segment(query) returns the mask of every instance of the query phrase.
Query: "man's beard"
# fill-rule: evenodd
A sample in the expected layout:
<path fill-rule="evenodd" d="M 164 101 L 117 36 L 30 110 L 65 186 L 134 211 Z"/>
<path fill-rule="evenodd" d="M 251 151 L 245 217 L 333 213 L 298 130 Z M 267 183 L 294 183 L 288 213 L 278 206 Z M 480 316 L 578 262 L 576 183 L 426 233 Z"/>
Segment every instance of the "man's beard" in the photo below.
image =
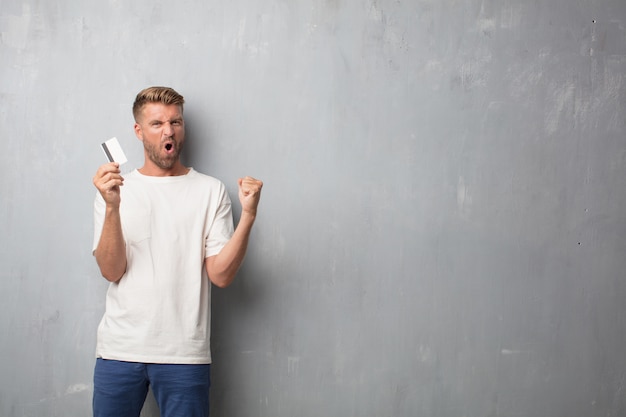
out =
<path fill-rule="evenodd" d="M 162 148 L 160 143 L 157 147 L 144 141 L 144 147 L 150 160 L 161 169 L 166 170 L 170 169 L 175 165 L 178 160 L 183 147 L 183 142 L 172 142 L 172 146 L 174 147 L 174 153 L 166 155 L 165 157 L 161 156 Z"/>

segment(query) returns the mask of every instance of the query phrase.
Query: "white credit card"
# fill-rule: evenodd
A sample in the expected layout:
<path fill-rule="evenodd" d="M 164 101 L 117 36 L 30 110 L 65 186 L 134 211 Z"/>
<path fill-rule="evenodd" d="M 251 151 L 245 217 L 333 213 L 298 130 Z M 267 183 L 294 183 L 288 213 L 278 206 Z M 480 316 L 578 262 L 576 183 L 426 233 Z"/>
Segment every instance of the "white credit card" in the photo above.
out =
<path fill-rule="evenodd" d="M 121 165 L 127 162 L 127 159 L 116 137 L 114 137 L 101 144 L 102 149 L 110 162 L 116 162 Z"/>

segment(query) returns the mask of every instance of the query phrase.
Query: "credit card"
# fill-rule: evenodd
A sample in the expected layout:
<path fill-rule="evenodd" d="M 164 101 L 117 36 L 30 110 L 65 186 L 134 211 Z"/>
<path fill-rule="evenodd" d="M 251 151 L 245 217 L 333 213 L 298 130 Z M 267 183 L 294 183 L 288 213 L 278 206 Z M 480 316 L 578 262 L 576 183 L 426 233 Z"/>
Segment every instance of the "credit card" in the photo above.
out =
<path fill-rule="evenodd" d="M 116 137 L 114 137 L 101 144 L 102 149 L 110 162 L 116 162 L 121 165 L 127 162 L 127 159 Z"/>

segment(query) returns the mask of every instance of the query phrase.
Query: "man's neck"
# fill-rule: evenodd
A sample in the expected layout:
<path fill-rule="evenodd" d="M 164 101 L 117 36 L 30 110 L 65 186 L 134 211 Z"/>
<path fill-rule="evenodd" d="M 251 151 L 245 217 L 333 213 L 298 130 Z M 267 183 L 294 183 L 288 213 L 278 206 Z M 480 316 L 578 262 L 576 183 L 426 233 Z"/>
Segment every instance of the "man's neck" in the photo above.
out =
<path fill-rule="evenodd" d="M 138 169 L 138 170 L 142 175 L 159 177 L 174 176 L 180 176 L 188 174 L 191 168 L 185 167 L 182 163 L 178 162 L 173 167 L 168 169 L 164 169 L 152 164 L 145 163 L 143 167 Z"/>

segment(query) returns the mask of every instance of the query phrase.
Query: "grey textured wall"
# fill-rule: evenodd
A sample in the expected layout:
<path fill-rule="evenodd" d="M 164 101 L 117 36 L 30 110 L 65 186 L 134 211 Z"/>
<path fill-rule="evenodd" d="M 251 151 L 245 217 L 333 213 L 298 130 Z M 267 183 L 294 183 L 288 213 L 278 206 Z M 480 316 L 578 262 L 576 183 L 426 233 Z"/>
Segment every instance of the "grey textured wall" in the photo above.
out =
<path fill-rule="evenodd" d="M 142 164 L 140 144 L 133 136 L 130 106 L 136 92 L 149 85 L 171 85 L 185 95 L 188 132 L 187 164 L 224 180 L 235 199 L 236 177 L 250 174 L 265 180 L 261 209 L 246 263 L 233 287 L 214 291 L 214 315 L 212 416 L 250 416 L 609 417 L 626 415 L 626 2 L 622 0 L 463 0 L 164 1 L 0 0 L 0 236 L 0 416 L 87 416 L 90 412 L 96 327 L 103 309 L 106 286 L 91 257 L 93 174 L 105 158 L 97 144 L 117 135 L 130 158 L 127 171 Z M 158 416 L 151 399 L 141 415 Z"/>

